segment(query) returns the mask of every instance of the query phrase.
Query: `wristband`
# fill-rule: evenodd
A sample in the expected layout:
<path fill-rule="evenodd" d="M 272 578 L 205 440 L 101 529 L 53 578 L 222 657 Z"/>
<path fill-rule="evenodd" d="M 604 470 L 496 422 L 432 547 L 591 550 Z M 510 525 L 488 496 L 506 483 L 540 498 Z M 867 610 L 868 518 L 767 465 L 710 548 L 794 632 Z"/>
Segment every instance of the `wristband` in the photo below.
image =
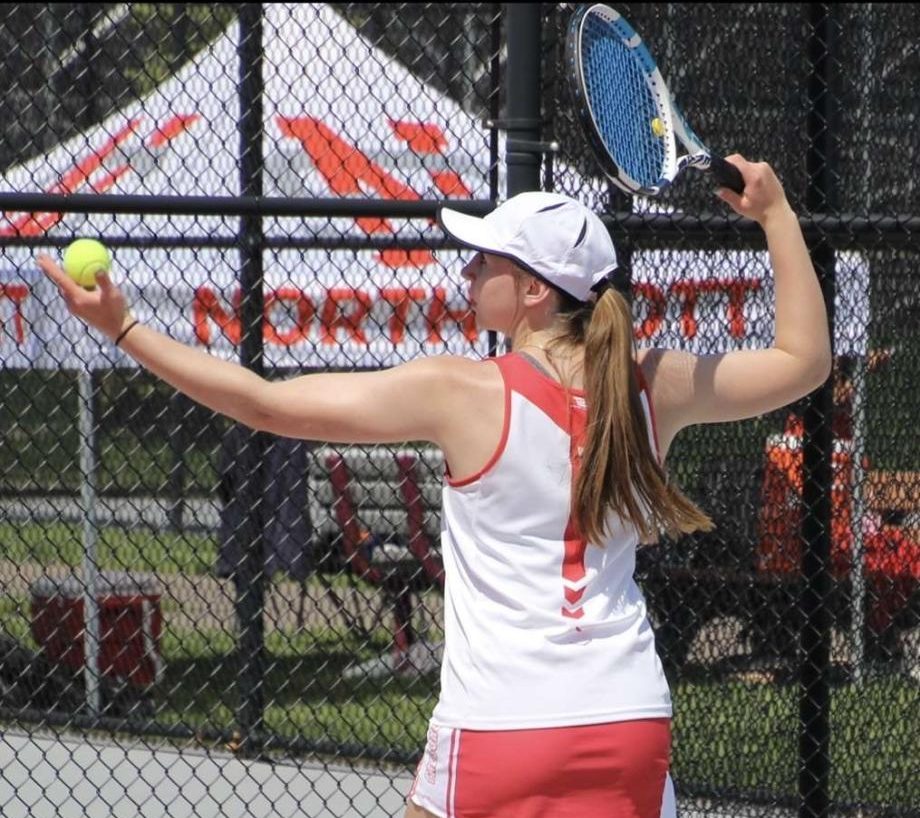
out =
<path fill-rule="evenodd" d="M 118 347 L 120 343 L 124 338 L 130 331 L 132 329 L 140 323 L 138 319 L 134 319 L 117 337 L 114 342 L 114 346 Z"/>

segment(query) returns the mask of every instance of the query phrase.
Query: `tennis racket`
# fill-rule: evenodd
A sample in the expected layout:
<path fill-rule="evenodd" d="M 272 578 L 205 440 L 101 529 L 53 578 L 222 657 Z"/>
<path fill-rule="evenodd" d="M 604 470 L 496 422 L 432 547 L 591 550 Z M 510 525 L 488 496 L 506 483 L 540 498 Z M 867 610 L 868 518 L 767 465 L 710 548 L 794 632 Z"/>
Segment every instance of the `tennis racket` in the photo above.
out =
<path fill-rule="evenodd" d="M 718 185 L 742 194 L 744 187 L 743 178 L 737 167 L 710 152 L 690 128 L 677 108 L 656 63 L 638 33 L 616 10 L 604 5 L 582 6 L 572 18 L 566 40 L 566 62 L 579 119 L 599 163 L 612 182 L 627 193 L 657 196 L 687 167 L 710 171 Z M 678 140 L 686 153 L 678 156 Z"/>

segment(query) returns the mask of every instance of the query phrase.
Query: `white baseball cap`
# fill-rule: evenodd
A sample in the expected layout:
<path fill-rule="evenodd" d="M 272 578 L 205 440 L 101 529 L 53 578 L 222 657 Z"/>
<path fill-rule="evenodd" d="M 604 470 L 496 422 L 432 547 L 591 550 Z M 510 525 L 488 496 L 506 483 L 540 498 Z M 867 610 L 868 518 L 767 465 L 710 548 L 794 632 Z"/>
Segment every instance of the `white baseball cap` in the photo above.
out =
<path fill-rule="evenodd" d="M 440 223 L 446 233 L 465 246 L 510 259 L 532 274 L 582 302 L 590 300 L 592 288 L 606 278 L 617 266 L 614 245 L 600 218 L 581 203 L 562 194 L 534 191 L 515 195 L 482 219 L 444 207 L 439 212 Z"/>

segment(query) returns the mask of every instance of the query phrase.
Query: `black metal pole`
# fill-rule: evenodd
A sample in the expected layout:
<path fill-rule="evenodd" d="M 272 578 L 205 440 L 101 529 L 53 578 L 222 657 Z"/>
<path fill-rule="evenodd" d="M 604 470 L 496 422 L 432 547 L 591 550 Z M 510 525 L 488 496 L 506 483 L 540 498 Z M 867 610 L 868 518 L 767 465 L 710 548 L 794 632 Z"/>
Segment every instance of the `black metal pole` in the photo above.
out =
<path fill-rule="evenodd" d="M 539 144 L 541 136 L 542 113 L 541 104 L 541 7 L 539 3 L 505 4 L 504 14 L 506 25 L 507 57 L 506 87 L 505 91 L 507 140 L 510 145 Z M 541 153 L 537 150 L 518 149 L 506 151 L 508 198 L 522 192 L 540 189 Z"/>
<path fill-rule="evenodd" d="M 494 202 L 498 200 L 500 194 L 499 185 L 499 130 L 498 126 L 501 110 L 502 81 L 501 63 L 503 6 L 495 3 L 494 14 L 490 34 L 490 56 L 489 71 L 490 75 L 489 114 L 492 121 L 492 126 L 490 130 L 489 143 L 490 162 L 489 169 L 489 199 Z"/>
<path fill-rule="evenodd" d="M 0 192 L 0 210 L 7 212 L 37 213 L 42 212 L 72 212 L 114 214 L 204 215 L 233 216 L 250 215 L 261 216 L 326 217 L 341 216 L 357 218 L 367 216 L 430 219 L 448 200 L 452 208 L 476 215 L 483 215 L 493 210 L 494 204 L 488 200 L 454 199 L 444 200 L 355 199 L 344 197 L 309 197 L 217 196 L 175 196 L 155 194 L 145 195 L 27 193 Z"/>
<path fill-rule="evenodd" d="M 830 591 L 832 444 L 832 383 L 830 379 L 811 395 L 804 416 L 803 463 L 802 581 L 801 609 L 800 726 L 799 815 L 803 818 L 825 818 L 829 815 L 830 739 L 830 686 L 829 682 L 831 630 Z M 808 85 L 809 109 L 807 124 L 809 147 L 806 157 L 807 183 L 805 202 L 808 211 L 834 213 L 837 208 L 833 170 L 834 154 L 833 134 L 835 103 L 831 75 L 836 34 L 833 4 L 806 4 L 809 27 L 808 54 L 811 70 Z M 821 235 L 810 242 L 811 254 L 824 296 L 832 338 L 834 321 L 835 255 L 831 244 Z"/>
<path fill-rule="evenodd" d="M 541 92 L 541 7 L 539 3 L 504 3 L 503 14 L 507 47 L 507 63 L 504 88 L 505 116 L 500 122 L 506 131 L 507 198 L 519 193 L 540 189 L 541 153 L 539 149 L 542 123 Z M 490 353 L 495 352 L 497 338 L 490 334 Z"/>
<path fill-rule="evenodd" d="M 502 85 L 501 58 L 503 8 L 501 4 L 495 4 L 494 18 L 491 26 L 489 115 L 493 123 L 490 132 L 489 144 L 490 152 L 489 181 L 489 199 L 496 203 L 500 195 L 499 184 L 499 132 L 498 123 L 500 118 Z M 487 334 L 488 357 L 496 357 L 500 352 L 497 332 L 490 330 Z"/>
<path fill-rule="evenodd" d="M 74 213 L 243 216 L 284 216 L 433 218 L 446 200 L 413 200 L 204 196 L 14 193 L 0 191 L 0 210 L 9 213 Z M 799 223 L 807 237 L 825 236 L 838 247 L 864 247 L 867 243 L 915 247 L 920 243 L 920 217 L 911 214 L 814 213 L 800 214 Z M 689 214 L 649 214 L 612 210 L 603 217 L 612 231 L 627 231 L 637 240 L 644 238 L 654 242 L 675 239 L 705 239 L 708 248 L 714 234 L 755 237 L 762 243 L 762 232 L 755 222 L 733 215 L 711 213 Z M 426 240 L 371 237 L 355 238 L 326 234 L 305 238 L 270 237 L 265 241 L 273 246 L 335 249 L 340 241 L 355 249 L 382 249 L 388 247 L 427 247 L 435 239 Z M 105 238 L 110 246 L 236 246 L 232 238 L 174 236 L 170 238 Z M 44 235 L 40 237 L 14 236 L 4 237 L 4 246 L 65 246 L 71 239 Z M 452 208 L 482 217 L 495 208 L 494 200 L 449 200 Z"/>
<path fill-rule="evenodd" d="M 241 506 L 248 511 L 244 524 L 233 534 L 241 539 L 243 557 L 235 574 L 236 610 L 240 630 L 238 646 L 238 671 L 239 697 L 237 719 L 239 727 L 241 751 L 247 755 L 257 753 L 264 711 L 264 605 L 265 595 L 263 498 L 265 482 L 264 472 L 268 437 L 264 433 L 250 432 L 236 464 L 240 477 Z M 240 98 L 240 194 L 258 199 L 262 195 L 263 147 L 262 5 L 257 3 L 240 4 L 239 22 Z M 240 226 L 241 294 L 240 314 L 242 329 L 240 364 L 260 375 L 264 373 L 263 322 L 263 234 L 261 217 L 257 214 L 242 215 Z"/>

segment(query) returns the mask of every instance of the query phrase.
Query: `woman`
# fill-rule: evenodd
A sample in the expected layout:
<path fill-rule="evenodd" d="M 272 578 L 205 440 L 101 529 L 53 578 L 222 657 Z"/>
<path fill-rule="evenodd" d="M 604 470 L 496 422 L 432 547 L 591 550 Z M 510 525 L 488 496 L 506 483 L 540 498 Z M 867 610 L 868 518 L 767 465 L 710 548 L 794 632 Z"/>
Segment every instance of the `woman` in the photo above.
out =
<path fill-rule="evenodd" d="M 486 362 L 447 356 L 416 360 L 379 373 L 315 374 L 275 383 L 174 341 L 133 320 L 121 293 L 104 274 L 94 292 L 77 288 L 48 256 L 38 262 L 59 287 L 71 312 L 104 333 L 142 365 L 198 402 L 254 428 L 290 437 L 349 443 L 387 443 L 421 439 L 441 446 L 449 469 L 443 496 L 446 642 L 440 696 L 406 812 L 407 818 L 456 816 L 653 818 L 659 816 L 669 759 L 670 700 L 641 594 L 632 578 L 636 546 L 663 531 L 686 532 L 709 527 L 708 518 L 668 482 L 661 465 L 677 431 L 691 424 L 735 420 L 773 410 L 810 392 L 829 375 L 830 348 L 823 300 L 798 223 L 771 168 L 732 156 L 745 180 L 745 193 L 717 192 L 737 213 L 759 221 L 765 232 L 776 279 L 776 343 L 769 349 L 704 356 L 655 349 L 634 356 L 630 310 L 609 281 L 616 262 L 612 243 L 600 220 L 577 202 L 555 194 L 529 193 L 514 197 L 483 219 L 442 210 L 444 230 L 477 252 L 463 270 L 479 329 L 505 333 L 515 352 Z"/>

